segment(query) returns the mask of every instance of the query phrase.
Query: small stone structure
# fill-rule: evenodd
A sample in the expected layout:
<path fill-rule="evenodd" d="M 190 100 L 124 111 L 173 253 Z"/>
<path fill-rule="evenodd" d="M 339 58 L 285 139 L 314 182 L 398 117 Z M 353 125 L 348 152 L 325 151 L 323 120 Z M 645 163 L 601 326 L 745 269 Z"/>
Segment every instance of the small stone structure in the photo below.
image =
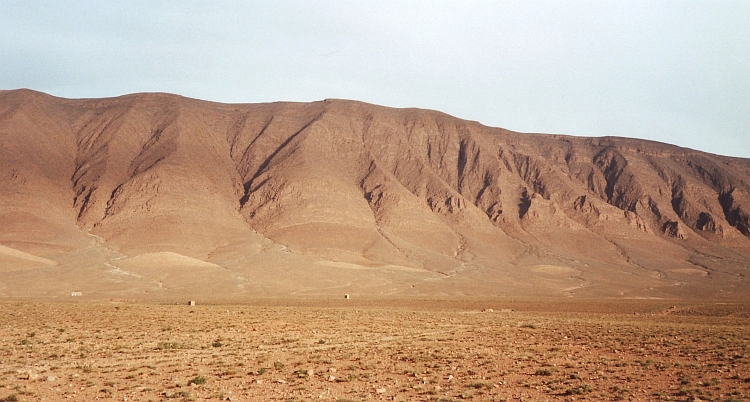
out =
<path fill-rule="evenodd" d="M 196 304 L 196 302 L 192 300 L 188 302 L 188 305 L 191 306 L 195 306 Z"/>
<path fill-rule="evenodd" d="M 344 297 L 344 299 L 349 299 L 350 297 L 350 295 L 349 294 L 345 294 Z"/>

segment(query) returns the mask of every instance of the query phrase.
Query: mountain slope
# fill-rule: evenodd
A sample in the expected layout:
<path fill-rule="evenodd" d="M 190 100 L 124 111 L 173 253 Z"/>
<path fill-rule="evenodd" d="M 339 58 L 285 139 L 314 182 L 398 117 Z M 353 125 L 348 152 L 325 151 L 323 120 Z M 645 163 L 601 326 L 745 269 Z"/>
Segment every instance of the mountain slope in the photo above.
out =
<path fill-rule="evenodd" d="M 183 294 L 228 297 L 336 294 L 427 296 L 497 295 L 745 298 L 750 292 L 750 160 L 724 157 L 643 140 L 522 134 L 484 126 L 432 111 L 387 108 L 352 101 L 332 100 L 311 103 L 219 104 L 164 94 L 137 94 L 108 99 L 68 100 L 26 90 L 0 91 L 0 245 L 55 263 L 18 271 L 4 268 L 0 296 L 58 297 L 78 288 L 98 297 L 176 297 Z M 190 264 L 191 272 L 205 268 L 205 280 L 168 283 L 180 261 L 201 261 L 211 265 Z M 138 257 L 169 255 L 169 259 Z"/>

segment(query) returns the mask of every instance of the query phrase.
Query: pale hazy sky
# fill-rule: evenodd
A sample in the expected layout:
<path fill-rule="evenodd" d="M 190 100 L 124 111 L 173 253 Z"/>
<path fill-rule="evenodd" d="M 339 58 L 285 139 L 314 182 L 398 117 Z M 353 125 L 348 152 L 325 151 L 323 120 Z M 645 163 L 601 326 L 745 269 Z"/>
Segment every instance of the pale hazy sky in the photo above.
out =
<path fill-rule="evenodd" d="M 645 138 L 726 155 L 750 157 L 750 1 L 614 1 L 278 1 L 18 1 L 0 0 L 0 89 L 29 88 L 64 97 L 105 97 L 145 91 L 167 92 L 221 102 L 313 101 L 328 98 L 354 99 L 387 106 L 435 109 L 466 119 L 523 132 L 561 133 L 584 136 L 620 136 Z"/>

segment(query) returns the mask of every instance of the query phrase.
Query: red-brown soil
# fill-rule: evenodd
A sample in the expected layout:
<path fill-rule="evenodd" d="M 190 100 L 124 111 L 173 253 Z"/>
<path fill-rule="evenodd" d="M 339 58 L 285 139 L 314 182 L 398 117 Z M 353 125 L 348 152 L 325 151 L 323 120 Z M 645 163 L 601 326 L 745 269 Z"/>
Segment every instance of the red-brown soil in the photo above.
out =
<path fill-rule="evenodd" d="M 0 399 L 27 401 L 92 400 L 116 401 L 217 400 L 246 401 L 358 401 L 362 400 L 435 401 L 672 400 L 740 401 L 750 399 L 750 307 L 745 303 L 668 303 L 656 301 L 551 301 L 467 300 L 441 301 L 419 300 L 276 300 L 258 300 L 252 305 L 156 305 L 125 303 L 2 303 L 0 319 Z"/>

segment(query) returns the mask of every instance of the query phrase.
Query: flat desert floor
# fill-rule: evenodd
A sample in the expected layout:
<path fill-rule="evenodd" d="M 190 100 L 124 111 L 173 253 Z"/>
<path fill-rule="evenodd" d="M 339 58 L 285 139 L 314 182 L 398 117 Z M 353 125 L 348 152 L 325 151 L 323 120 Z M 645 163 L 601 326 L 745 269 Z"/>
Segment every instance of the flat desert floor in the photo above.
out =
<path fill-rule="evenodd" d="M 204 400 L 259 401 L 334 401 L 391 400 L 399 401 L 696 400 L 735 401 L 750 399 L 750 304 L 714 303 L 671 304 L 663 301 L 514 301 L 504 300 L 434 301 L 420 300 L 261 300 L 242 305 L 145 304 L 123 301 L 67 303 L 0 302 L 0 401 L 112 400 L 121 401 Z"/>

